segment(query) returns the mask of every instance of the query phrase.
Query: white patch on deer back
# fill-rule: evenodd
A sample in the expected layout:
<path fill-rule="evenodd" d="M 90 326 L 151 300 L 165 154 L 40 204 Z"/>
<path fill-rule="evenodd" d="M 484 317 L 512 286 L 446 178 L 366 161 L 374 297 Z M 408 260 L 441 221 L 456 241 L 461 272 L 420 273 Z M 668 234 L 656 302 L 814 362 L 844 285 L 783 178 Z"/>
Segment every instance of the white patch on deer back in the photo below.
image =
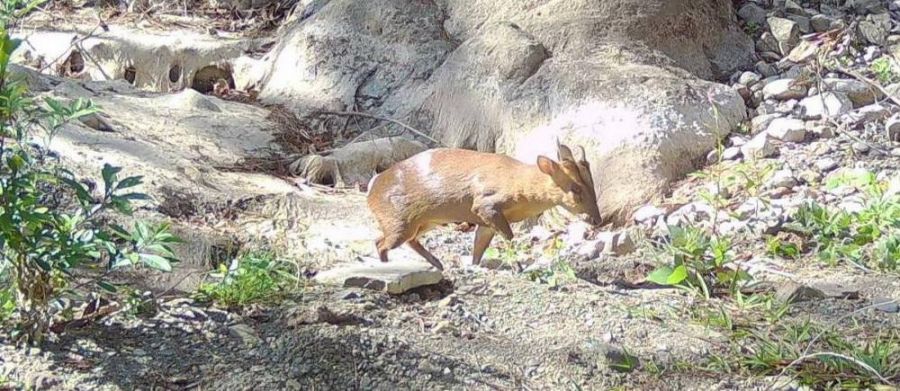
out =
<path fill-rule="evenodd" d="M 434 171 L 432 166 L 433 160 L 434 150 L 428 150 L 418 155 L 414 162 L 417 176 L 420 182 L 424 186 L 429 190 L 439 192 L 443 190 L 442 178 Z"/>

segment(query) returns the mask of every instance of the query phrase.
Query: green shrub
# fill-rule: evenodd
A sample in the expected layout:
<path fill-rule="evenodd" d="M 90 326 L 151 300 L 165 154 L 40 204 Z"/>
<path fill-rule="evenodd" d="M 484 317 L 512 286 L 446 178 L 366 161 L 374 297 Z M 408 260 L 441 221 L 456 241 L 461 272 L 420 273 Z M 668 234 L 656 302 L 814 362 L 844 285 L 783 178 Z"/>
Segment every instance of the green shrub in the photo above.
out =
<path fill-rule="evenodd" d="M 168 245 L 178 240 L 169 233 L 166 225 L 152 227 L 143 223 L 136 224 L 132 232 L 117 226 L 108 228 L 101 221 L 107 212 L 131 213 L 131 201 L 148 198 L 130 190 L 141 184 L 141 176 L 119 178 L 120 168 L 106 165 L 101 172 L 103 183 L 102 194 L 96 198 L 74 175 L 48 159 L 40 149 L 30 146 L 35 130 L 42 129 L 49 140 L 67 122 L 97 111 L 89 101 L 77 100 L 68 105 L 49 98 L 41 105 L 30 98 L 25 84 L 7 74 L 10 56 L 19 44 L 0 26 L 0 285 L 0 317 L 12 317 L 16 324 L 12 334 L 18 341 L 39 343 L 50 325 L 49 302 L 67 290 L 72 270 L 87 263 L 98 265 L 104 263 L 109 270 L 128 265 L 141 264 L 161 270 L 169 270 L 172 253 Z M 63 193 L 70 194 L 76 201 L 70 209 L 56 198 Z M 97 284 L 106 289 L 114 288 L 98 279 Z"/>
<path fill-rule="evenodd" d="M 682 287 L 695 292 L 699 292 L 705 298 L 709 299 L 716 289 L 727 289 L 729 293 L 734 293 L 739 287 L 740 283 L 750 279 L 749 275 L 740 269 L 727 267 L 734 261 L 731 254 L 731 241 L 725 236 L 715 236 L 711 237 L 700 229 L 692 226 L 685 227 L 669 226 L 670 238 L 669 242 L 664 245 L 664 254 L 668 259 L 665 265 L 658 268 L 648 275 L 648 280 L 661 285 L 672 285 Z"/>
<path fill-rule="evenodd" d="M 212 283 L 204 283 L 199 287 L 196 297 L 203 301 L 213 301 L 229 307 L 241 307 L 253 303 L 270 301 L 276 298 L 292 283 L 296 282 L 297 278 L 290 273 L 286 263 L 278 260 L 271 253 L 263 252 L 253 252 L 244 255 L 235 260 L 229 265 L 221 264 L 217 272 L 211 276 L 219 281 Z"/>

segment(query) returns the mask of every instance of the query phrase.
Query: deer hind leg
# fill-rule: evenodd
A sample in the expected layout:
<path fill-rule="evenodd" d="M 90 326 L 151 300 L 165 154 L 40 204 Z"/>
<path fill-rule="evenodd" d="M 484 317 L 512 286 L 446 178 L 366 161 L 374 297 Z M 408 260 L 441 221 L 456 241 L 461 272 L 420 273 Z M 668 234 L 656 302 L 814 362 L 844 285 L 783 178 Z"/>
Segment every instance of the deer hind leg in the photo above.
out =
<path fill-rule="evenodd" d="M 409 228 L 402 224 L 382 224 L 382 229 L 383 235 L 376 240 L 376 248 L 381 262 L 388 262 L 388 251 L 395 249 L 414 236 L 414 234 Z"/>
<path fill-rule="evenodd" d="M 439 259 L 430 252 L 419 242 L 417 238 L 414 238 L 407 241 L 407 245 L 420 255 L 426 259 L 429 263 L 439 270 L 444 271 L 443 266 Z"/>

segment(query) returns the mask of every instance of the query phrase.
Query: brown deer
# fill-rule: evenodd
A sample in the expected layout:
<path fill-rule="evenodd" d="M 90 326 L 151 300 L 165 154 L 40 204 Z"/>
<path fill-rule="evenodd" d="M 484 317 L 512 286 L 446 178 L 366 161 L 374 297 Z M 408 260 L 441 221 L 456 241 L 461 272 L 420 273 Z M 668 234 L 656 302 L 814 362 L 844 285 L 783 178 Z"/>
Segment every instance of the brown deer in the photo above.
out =
<path fill-rule="evenodd" d="M 530 165 L 504 155 L 460 149 L 441 148 L 424 151 L 396 164 L 372 178 L 368 187 L 367 202 L 383 233 L 376 241 L 377 249 L 381 262 L 388 262 L 387 252 L 405 243 L 439 270 L 443 270 L 442 263 L 417 240 L 421 235 L 439 225 L 457 222 L 465 222 L 477 225 L 472 262 L 478 266 L 484 253 L 497 231 L 507 240 L 514 238 L 510 224 L 536 216 L 555 206 L 562 206 L 574 214 L 588 214 L 590 223 L 597 225 L 601 222 L 592 176 L 583 148 L 578 147 L 581 155 L 577 160 L 568 147 L 558 143 L 558 163 L 545 156 L 538 156 L 536 165 Z"/>

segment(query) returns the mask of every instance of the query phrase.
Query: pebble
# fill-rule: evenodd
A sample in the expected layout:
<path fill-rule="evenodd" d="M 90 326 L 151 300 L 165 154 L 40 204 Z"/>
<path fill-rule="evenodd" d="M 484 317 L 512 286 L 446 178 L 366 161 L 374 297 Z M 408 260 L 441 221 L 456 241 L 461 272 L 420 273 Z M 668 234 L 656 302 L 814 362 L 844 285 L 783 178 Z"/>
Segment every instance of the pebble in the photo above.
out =
<path fill-rule="evenodd" d="M 851 144 L 851 148 L 856 152 L 861 153 L 867 153 L 870 151 L 870 147 L 868 144 L 860 142 L 854 142 Z"/>
<path fill-rule="evenodd" d="M 824 159 L 817 160 L 814 164 L 816 168 L 820 171 L 830 171 L 838 167 L 838 163 L 834 159 L 830 158 L 822 158 Z"/>

